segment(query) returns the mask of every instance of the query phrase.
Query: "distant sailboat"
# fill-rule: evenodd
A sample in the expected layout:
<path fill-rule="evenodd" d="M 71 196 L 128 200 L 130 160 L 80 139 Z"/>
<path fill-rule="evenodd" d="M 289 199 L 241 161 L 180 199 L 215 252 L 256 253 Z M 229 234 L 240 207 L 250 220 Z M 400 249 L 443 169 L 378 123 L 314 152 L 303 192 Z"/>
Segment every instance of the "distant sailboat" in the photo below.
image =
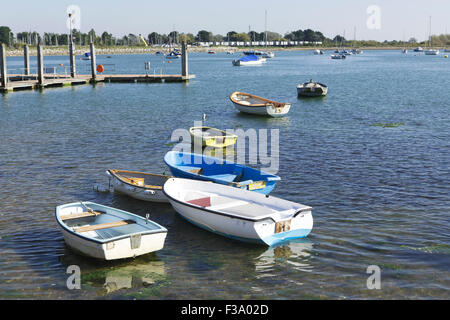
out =
<path fill-rule="evenodd" d="M 432 48 L 431 39 L 432 39 L 431 34 L 431 15 L 430 18 L 430 22 L 429 39 L 429 47 L 426 51 L 425 49 L 425 55 L 439 55 L 439 53 L 440 53 L 438 49 L 434 49 Z"/>

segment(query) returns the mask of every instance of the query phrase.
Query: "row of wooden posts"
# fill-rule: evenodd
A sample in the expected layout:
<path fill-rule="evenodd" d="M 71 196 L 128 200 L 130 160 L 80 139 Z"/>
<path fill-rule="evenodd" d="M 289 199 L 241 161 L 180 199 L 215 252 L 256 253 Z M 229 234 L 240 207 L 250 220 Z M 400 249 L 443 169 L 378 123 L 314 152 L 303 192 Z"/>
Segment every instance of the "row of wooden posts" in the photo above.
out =
<path fill-rule="evenodd" d="M 8 88 L 8 76 L 6 58 L 6 53 L 5 44 L 1 43 L 0 46 L 0 71 L 1 81 L 0 86 L 4 88 Z M 43 46 L 39 43 L 37 46 L 37 78 L 39 87 L 44 85 L 44 63 Z M 90 42 L 91 81 L 96 82 L 97 81 L 96 56 L 94 43 Z M 188 70 L 188 64 L 186 43 L 182 42 L 182 58 L 181 65 L 182 68 L 181 77 L 187 80 L 189 79 Z M 69 46 L 70 73 L 70 77 L 75 78 L 76 76 L 76 66 L 73 42 Z M 30 64 L 29 49 L 28 45 L 24 45 L 24 69 L 23 76 L 31 76 L 30 71 Z"/>

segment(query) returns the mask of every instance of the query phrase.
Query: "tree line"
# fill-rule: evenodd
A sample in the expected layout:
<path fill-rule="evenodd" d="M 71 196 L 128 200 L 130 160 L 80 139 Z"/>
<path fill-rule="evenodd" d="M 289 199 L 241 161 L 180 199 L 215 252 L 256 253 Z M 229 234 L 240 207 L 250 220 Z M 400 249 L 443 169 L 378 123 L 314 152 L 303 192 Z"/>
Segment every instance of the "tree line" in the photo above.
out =
<path fill-rule="evenodd" d="M 225 35 L 215 34 L 206 30 L 201 30 L 195 35 L 191 33 L 180 33 L 177 31 L 173 31 L 167 34 L 160 34 L 156 32 L 152 32 L 146 36 L 140 35 L 130 34 L 120 37 L 116 37 L 106 31 L 98 35 L 93 28 L 87 34 L 75 29 L 72 32 L 73 41 L 77 45 L 84 46 L 88 45 L 92 40 L 96 45 L 105 46 L 135 46 L 144 45 L 143 39 L 147 44 L 158 45 L 178 44 L 182 41 L 186 41 L 189 44 L 194 44 L 200 42 L 223 42 L 280 41 L 322 42 L 325 46 L 336 46 L 353 44 L 369 46 L 376 46 L 391 45 L 396 46 L 404 43 L 396 40 L 383 42 L 373 41 L 350 41 L 346 39 L 341 35 L 337 35 L 332 39 L 325 37 L 321 32 L 310 29 L 293 31 L 282 35 L 276 32 L 269 31 L 263 32 L 250 31 L 246 33 L 244 32 L 229 31 Z M 37 32 L 25 31 L 14 34 L 8 26 L 0 26 L 0 42 L 4 43 L 8 46 L 17 46 L 25 44 L 32 45 L 36 45 L 40 43 L 44 45 L 53 46 L 68 45 L 69 41 L 69 34 L 48 33 L 40 34 Z M 450 45 L 450 35 L 432 36 L 431 41 L 434 46 L 445 46 Z M 414 44 L 421 44 L 426 45 L 426 41 L 418 43 L 416 39 L 412 38 L 407 43 Z"/>

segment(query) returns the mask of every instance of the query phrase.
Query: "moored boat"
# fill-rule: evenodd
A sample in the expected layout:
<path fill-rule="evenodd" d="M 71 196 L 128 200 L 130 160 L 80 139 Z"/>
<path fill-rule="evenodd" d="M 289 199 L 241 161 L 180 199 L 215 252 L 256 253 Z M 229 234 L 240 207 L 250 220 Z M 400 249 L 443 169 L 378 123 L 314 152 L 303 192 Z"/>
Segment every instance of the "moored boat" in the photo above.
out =
<path fill-rule="evenodd" d="M 316 82 L 311 79 L 309 82 L 302 83 L 297 86 L 297 92 L 299 96 L 316 97 L 320 96 L 324 96 L 327 94 L 328 88 L 326 85 L 318 82 Z"/>
<path fill-rule="evenodd" d="M 422 52 L 425 50 L 421 47 L 416 47 L 414 50 L 414 52 Z"/>
<path fill-rule="evenodd" d="M 232 63 L 235 66 L 241 66 L 256 65 L 260 65 L 267 60 L 264 58 L 259 57 L 255 55 L 245 55 L 245 56 L 238 59 L 233 60 Z"/>
<path fill-rule="evenodd" d="M 270 196 L 217 184 L 187 179 L 171 178 L 165 184 L 163 190 L 176 212 L 188 221 L 204 229 L 236 240 L 264 244 L 270 246 L 287 240 L 305 237 L 311 232 L 313 226 L 312 207 Z"/>
<path fill-rule="evenodd" d="M 167 233 L 167 229 L 156 223 L 146 218 L 121 210 L 90 202 L 78 202 L 57 206 L 55 212 L 55 218 L 63 234 L 65 241 L 68 246 L 81 253 L 90 257 L 106 260 L 111 260 L 129 258 L 138 256 L 162 249 L 164 244 Z"/>
<path fill-rule="evenodd" d="M 425 51 L 425 55 L 439 55 L 440 53 L 441 52 L 437 49 L 428 49 L 426 50 Z"/>
<path fill-rule="evenodd" d="M 283 117 L 289 112 L 291 105 L 290 103 L 282 103 L 271 100 L 257 96 L 252 94 L 235 91 L 230 95 L 230 99 L 233 103 L 236 108 L 241 112 L 250 114 L 265 115 L 276 117 Z"/>
<path fill-rule="evenodd" d="M 329 57 L 331 57 L 331 59 L 346 59 L 346 56 L 342 54 L 333 54 Z"/>
<path fill-rule="evenodd" d="M 164 161 L 169 168 L 173 176 L 183 178 L 199 180 L 210 181 L 220 184 L 229 185 L 238 188 L 257 192 L 259 193 L 268 194 L 274 189 L 276 182 L 280 180 L 278 176 L 236 163 L 200 154 L 173 151 L 169 151 L 164 157 Z"/>
<path fill-rule="evenodd" d="M 207 147 L 224 148 L 231 145 L 235 144 L 237 140 L 237 135 L 229 134 L 225 131 L 218 129 L 210 127 L 204 126 L 200 126 L 198 127 L 192 127 L 188 130 L 191 136 L 191 141 L 193 144 L 197 141 L 201 141 L 202 146 Z"/>
<path fill-rule="evenodd" d="M 168 202 L 162 191 L 162 186 L 170 176 L 142 172 L 110 169 L 105 172 L 110 178 L 110 183 L 113 187 L 115 192 L 122 193 L 139 200 L 155 202 Z"/>

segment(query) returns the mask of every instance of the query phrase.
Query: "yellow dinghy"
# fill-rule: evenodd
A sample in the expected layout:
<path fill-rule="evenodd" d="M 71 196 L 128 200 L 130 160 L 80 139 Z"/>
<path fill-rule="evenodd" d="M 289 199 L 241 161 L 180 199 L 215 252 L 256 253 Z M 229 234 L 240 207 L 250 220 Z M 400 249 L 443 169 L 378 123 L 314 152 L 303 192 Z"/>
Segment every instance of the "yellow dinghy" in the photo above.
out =
<path fill-rule="evenodd" d="M 191 137 L 192 144 L 197 142 L 195 141 L 201 141 L 203 147 L 204 146 L 219 148 L 224 148 L 235 144 L 237 140 L 237 136 L 232 134 L 227 134 L 225 131 L 218 129 L 205 126 L 201 126 L 199 127 L 191 127 L 189 130 Z"/>

